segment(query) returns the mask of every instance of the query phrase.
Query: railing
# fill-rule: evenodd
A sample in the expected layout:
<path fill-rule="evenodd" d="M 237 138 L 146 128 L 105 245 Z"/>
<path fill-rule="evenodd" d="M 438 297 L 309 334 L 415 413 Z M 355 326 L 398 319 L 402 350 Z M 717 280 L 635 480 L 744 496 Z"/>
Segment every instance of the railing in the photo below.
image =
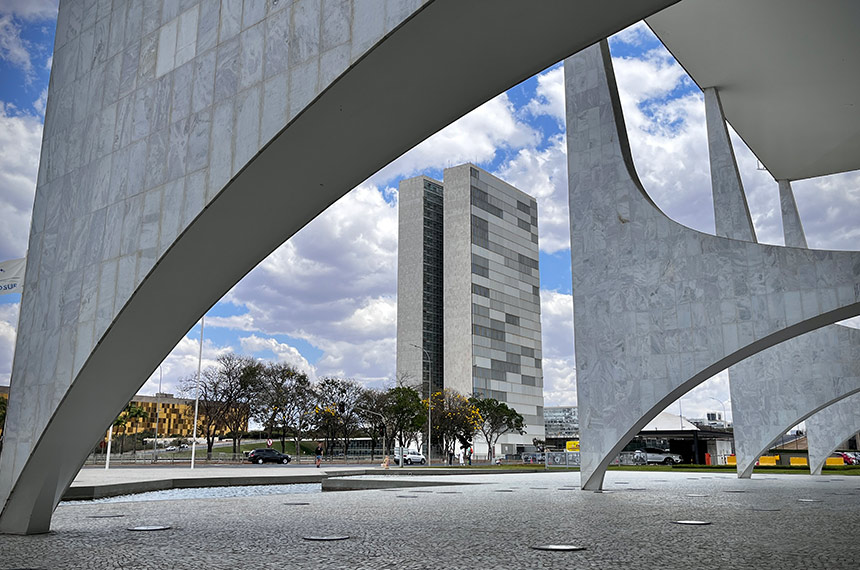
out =
<path fill-rule="evenodd" d="M 558 452 L 549 451 L 551 452 L 525 453 L 522 454 L 522 462 L 526 464 L 543 464 L 548 467 L 553 467 L 579 468 L 581 464 L 580 452 L 576 451 L 570 452 L 566 451 Z M 644 465 L 644 456 L 630 452 L 622 452 L 610 463 L 613 465 Z"/>

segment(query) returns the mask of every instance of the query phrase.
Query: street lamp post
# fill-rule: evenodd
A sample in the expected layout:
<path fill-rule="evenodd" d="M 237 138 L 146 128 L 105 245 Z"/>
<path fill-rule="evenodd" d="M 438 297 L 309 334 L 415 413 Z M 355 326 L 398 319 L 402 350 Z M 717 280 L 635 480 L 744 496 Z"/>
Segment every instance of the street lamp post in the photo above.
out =
<path fill-rule="evenodd" d="M 159 414 L 159 405 L 160 403 L 159 398 L 162 391 L 163 370 L 161 364 L 159 364 L 159 387 L 158 392 L 156 395 L 156 411 L 155 430 L 154 453 L 154 461 L 157 462 L 158 458 L 157 452 L 158 440 Z"/>
<path fill-rule="evenodd" d="M 723 429 L 727 428 L 727 419 L 725 403 L 721 400 L 718 399 L 714 397 L 708 397 L 711 399 L 716 401 L 721 404 L 721 405 L 723 409 Z"/>
<path fill-rule="evenodd" d="M 428 427 L 427 450 L 427 463 L 429 467 L 432 463 L 431 458 L 431 438 L 432 424 L 431 420 L 432 398 L 432 360 L 428 351 L 422 347 L 415 344 L 411 344 L 412 347 L 419 348 L 423 352 L 427 359 L 428 363 Z M 403 463 L 402 450 L 401 451 L 401 463 Z"/>
<path fill-rule="evenodd" d="M 201 318 L 200 341 L 199 347 L 198 365 L 195 395 L 194 419 L 193 428 L 191 462 L 191 469 L 194 469 L 195 464 L 197 429 L 199 402 L 200 380 L 202 364 L 202 355 L 204 334 L 205 314 Z"/>

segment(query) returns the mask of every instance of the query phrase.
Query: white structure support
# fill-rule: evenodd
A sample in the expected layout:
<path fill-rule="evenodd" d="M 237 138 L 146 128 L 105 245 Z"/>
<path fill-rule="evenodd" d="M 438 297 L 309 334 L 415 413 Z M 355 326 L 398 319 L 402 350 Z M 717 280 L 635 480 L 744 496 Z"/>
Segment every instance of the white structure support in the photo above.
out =
<path fill-rule="evenodd" d="M 718 372 L 774 344 L 860 313 L 860 255 L 846 252 L 810 251 L 740 241 L 698 233 L 670 220 L 651 202 L 637 177 L 629 149 L 607 43 L 602 42 L 565 61 L 565 74 L 574 310 L 583 489 L 600 489 L 607 464 L 648 421 L 681 395 Z"/>
<path fill-rule="evenodd" d="M 738 477 L 749 478 L 757 460 L 783 433 L 823 408 L 818 414 L 828 414 L 829 405 L 860 390 L 860 330 L 831 325 L 785 341 L 750 357 L 729 368 L 729 374 Z M 709 86 L 704 91 L 717 236 L 756 242 L 751 217 L 734 155 L 717 89 Z M 784 222 L 786 246 L 805 249 L 806 241 L 789 181 L 783 180 L 779 182 L 781 208 Z"/>
<path fill-rule="evenodd" d="M 806 421 L 806 431 L 809 454 L 809 467 L 812 475 L 820 475 L 827 458 L 844 442 L 860 431 L 860 394 L 855 394 L 841 400 L 822 411 L 809 417 Z"/>

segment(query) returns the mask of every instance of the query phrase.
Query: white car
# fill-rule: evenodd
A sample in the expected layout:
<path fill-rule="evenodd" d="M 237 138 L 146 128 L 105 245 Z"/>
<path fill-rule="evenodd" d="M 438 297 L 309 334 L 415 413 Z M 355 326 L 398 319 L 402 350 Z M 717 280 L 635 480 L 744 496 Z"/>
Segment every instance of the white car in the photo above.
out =
<path fill-rule="evenodd" d="M 426 464 L 426 460 L 425 456 L 421 453 L 415 450 L 407 450 L 405 456 L 405 465 L 419 464 L 423 465 Z M 400 455 L 398 454 L 394 456 L 394 463 L 399 464 Z"/>
<path fill-rule="evenodd" d="M 636 450 L 634 453 L 634 463 L 660 464 L 671 465 L 676 463 L 680 463 L 684 460 L 681 456 L 662 449 L 650 447 L 647 447 L 642 450 Z"/>

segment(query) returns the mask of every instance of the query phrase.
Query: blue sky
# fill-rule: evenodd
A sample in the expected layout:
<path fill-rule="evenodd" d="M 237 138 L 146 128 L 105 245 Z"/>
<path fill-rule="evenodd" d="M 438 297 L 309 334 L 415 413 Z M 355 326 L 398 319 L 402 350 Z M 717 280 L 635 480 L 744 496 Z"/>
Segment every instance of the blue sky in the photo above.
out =
<path fill-rule="evenodd" d="M 206 314 L 204 365 L 226 350 L 291 363 L 316 376 L 335 375 L 355 378 L 374 386 L 388 385 L 393 379 L 396 313 L 397 187 L 399 180 L 424 173 L 440 179 L 444 167 L 472 161 L 537 198 L 539 205 L 545 391 L 546 405 L 572 404 L 576 402 L 561 65 L 557 64 L 500 95 L 404 154 L 337 202 L 252 271 Z M 702 93 L 643 23 L 639 23 L 612 37 L 611 44 L 631 145 L 641 180 L 657 204 L 672 218 L 700 231 L 714 232 Z M 22 257 L 26 251 L 41 136 L 41 129 L 56 15 L 55 0 L 1 0 L 0 5 L 0 220 L 0 260 Z M 855 172 L 795 184 L 797 199 L 811 248 L 860 249 L 860 176 Z M 776 184 L 766 172 L 757 170 L 753 154 L 735 137 L 735 148 L 759 239 L 768 243 L 782 244 Z M 166 391 L 177 391 L 180 379 L 196 371 L 199 326 L 192 328 L 163 363 Z M 20 295 L 0 296 L 0 385 L 9 383 Z M 695 418 L 729 400 L 725 373 L 695 389 L 682 400 L 685 415 Z M 157 387 L 157 373 L 140 391 L 152 394 Z"/>

